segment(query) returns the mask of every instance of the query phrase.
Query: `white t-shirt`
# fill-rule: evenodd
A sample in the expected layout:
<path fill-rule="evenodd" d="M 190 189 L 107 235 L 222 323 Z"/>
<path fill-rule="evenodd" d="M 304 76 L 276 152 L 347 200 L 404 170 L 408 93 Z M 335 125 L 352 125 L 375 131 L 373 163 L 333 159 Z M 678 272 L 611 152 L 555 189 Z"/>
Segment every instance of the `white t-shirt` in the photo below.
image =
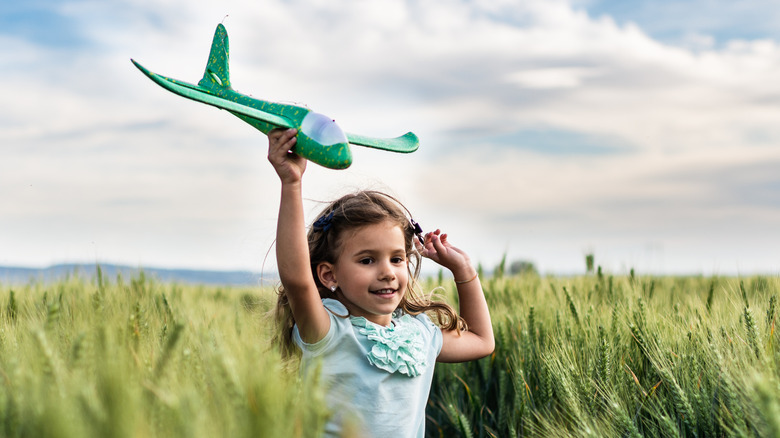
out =
<path fill-rule="evenodd" d="M 302 351 L 302 372 L 307 373 L 320 366 L 322 383 L 327 387 L 326 403 L 334 415 L 326 427 L 326 436 L 339 436 L 345 424 L 358 425 L 361 436 L 377 438 L 391 437 L 425 437 L 425 413 L 436 360 L 442 346 L 442 331 L 424 314 L 414 315 L 394 314 L 391 327 L 382 327 L 361 317 L 352 317 L 341 302 L 331 299 L 322 299 L 323 303 L 330 315 L 330 329 L 323 339 L 313 344 L 307 344 L 302 341 L 297 326 L 293 327 L 293 340 Z"/>

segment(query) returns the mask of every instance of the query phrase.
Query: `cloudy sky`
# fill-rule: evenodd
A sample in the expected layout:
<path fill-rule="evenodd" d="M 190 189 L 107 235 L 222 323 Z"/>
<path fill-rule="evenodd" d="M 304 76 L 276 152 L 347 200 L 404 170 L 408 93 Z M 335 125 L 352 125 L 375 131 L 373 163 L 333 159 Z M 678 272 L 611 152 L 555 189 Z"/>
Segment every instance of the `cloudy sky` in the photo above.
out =
<path fill-rule="evenodd" d="M 484 266 L 494 266 L 505 253 L 509 260 L 530 260 L 544 273 L 582 273 L 587 252 L 608 271 L 722 274 L 780 273 L 780 9 L 773 0 L 638 0 L 279 0 L 196 2 L 180 0 L 29 0 L 0 4 L 0 265 L 41 266 L 62 262 L 111 262 L 140 266 L 272 270 L 279 183 L 266 159 L 267 140 L 262 134 L 226 112 L 178 97 L 153 84 L 131 65 L 130 57 L 166 76 L 196 83 L 202 75 L 215 26 L 223 21 L 230 36 L 232 84 L 239 91 L 273 101 L 297 102 L 334 118 L 347 132 L 390 137 L 412 130 L 422 139 L 419 151 L 406 156 L 356 147 L 353 167 L 340 172 L 310 165 L 305 179 L 306 212 L 310 219 L 328 199 L 359 188 L 383 188 L 402 199 L 426 229 L 440 227 Z"/>

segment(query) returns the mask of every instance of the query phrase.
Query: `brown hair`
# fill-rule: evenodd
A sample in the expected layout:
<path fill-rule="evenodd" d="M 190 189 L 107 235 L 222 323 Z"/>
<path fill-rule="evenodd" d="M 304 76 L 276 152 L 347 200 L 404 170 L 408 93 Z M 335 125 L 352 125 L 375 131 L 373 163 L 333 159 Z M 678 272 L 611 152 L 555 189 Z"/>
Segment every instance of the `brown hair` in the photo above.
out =
<path fill-rule="evenodd" d="M 376 224 L 389 221 L 398 225 L 404 234 L 406 255 L 409 262 L 409 280 L 407 288 L 398 308 L 411 315 L 427 312 L 434 314 L 440 326 L 447 330 L 467 330 L 466 322 L 445 302 L 433 301 L 418 291 L 417 279 L 419 275 L 421 257 L 414 246 L 415 230 L 408 211 L 396 198 L 378 191 L 361 191 L 341 197 L 332 203 L 322 211 L 307 234 L 311 272 L 321 298 L 336 298 L 335 294 L 321 283 L 317 274 L 317 266 L 324 262 L 335 263 L 342 249 L 342 238 L 346 232 L 362 226 Z M 285 358 L 294 355 L 298 349 L 293 348 L 292 331 L 295 322 L 285 290 L 280 286 L 275 311 L 277 330 L 275 338 Z"/>

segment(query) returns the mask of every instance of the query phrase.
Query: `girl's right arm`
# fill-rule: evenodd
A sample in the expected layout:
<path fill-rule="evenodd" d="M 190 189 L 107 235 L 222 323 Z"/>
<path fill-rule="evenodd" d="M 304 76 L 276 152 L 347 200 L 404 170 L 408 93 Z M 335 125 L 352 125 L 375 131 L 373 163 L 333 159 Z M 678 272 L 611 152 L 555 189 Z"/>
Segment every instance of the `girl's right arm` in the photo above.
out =
<path fill-rule="evenodd" d="M 321 301 L 311 270 L 302 203 L 302 177 L 306 167 L 306 160 L 289 151 L 295 146 L 297 130 L 293 129 L 276 129 L 268 132 L 269 146 L 268 158 L 281 180 L 282 188 L 276 239 L 276 252 L 279 275 L 302 339 L 305 343 L 315 343 L 324 337 L 330 326 L 330 319 Z"/>

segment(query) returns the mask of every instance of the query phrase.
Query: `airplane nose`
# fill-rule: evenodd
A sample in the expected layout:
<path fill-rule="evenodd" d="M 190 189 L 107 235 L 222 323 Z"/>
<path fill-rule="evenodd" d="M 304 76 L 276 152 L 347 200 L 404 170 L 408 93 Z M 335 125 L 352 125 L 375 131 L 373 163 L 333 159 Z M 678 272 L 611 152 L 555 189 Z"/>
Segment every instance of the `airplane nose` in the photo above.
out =
<path fill-rule="evenodd" d="M 325 115 L 313 112 L 309 112 L 304 118 L 301 123 L 301 131 L 305 135 L 324 146 L 346 143 L 348 142 L 346 135 L 341 128 L 337 125 L 335 121 Z"/>

